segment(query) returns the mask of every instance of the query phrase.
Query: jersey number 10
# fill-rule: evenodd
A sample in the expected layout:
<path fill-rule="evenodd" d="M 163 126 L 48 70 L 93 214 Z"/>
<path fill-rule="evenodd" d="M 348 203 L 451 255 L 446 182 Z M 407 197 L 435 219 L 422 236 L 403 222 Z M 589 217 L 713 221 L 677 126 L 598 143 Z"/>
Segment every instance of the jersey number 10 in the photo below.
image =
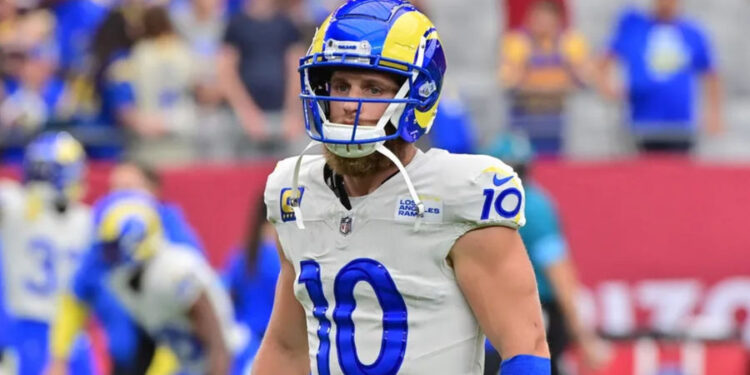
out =
<path fill-rule="evenodd" d="M 334 282 L 334 291 L 336 306 L 333 312 L 333 319 L 337 327 L 336 340 L 339 365 L 345 374 L 383 375 L 396 375 L 403 361 L 406 349 L 408 329 L 406 305 L 387 269 L 380 263 L 372 259 L 360 258 L 350 262 L 339 271 Z M 356 304 L 354 296 L 354 288 L 360 280 L 369 283 L 374 290 L 383 312 L 383 336 L 379 355 L 372 364 L 366 365 L 359 360 L 355 345 L 354 333 L 355 329 L 352 317 Z M 317 334 L 320 343 L 317 355 L 317 370 L 320 375 L 330 375 L 329 357 L 331 321 L 325 316 L 329 306 L 323 292 L 319 264 L 311 259 L 300 262 L 300 272 L 298 283 L 304 284 L 313 304 L 313 314 L 320 324 Z"/>

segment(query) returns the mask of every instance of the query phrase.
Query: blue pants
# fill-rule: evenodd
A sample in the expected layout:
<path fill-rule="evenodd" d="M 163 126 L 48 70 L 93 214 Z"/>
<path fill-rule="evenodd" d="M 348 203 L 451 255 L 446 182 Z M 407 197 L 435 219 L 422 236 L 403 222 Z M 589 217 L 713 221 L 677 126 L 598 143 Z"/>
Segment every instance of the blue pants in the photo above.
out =
<path fill-rule="evenodd" d="M 49 335 L 50 327 L 47 323 L 33 320 L 17 319 L 12 324 L 12 330 L 9 340 L 9 347 L 16 357 L 19 375 L 43 375 L 48 362 L 49 356 Z M 90 345 L 85 337 L 79 337 L 74 347 L 70 360 L 70 375 L 94 375 L 94 369 Z"/>

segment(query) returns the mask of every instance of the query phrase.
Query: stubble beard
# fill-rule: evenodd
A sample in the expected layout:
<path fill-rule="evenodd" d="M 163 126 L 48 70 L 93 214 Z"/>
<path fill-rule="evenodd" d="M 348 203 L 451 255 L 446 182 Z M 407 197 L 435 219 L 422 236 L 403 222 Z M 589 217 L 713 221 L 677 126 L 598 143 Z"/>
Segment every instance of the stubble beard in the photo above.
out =
<path fill-rule="evenodd" d="M 336 174 L 352 177 L 364 177 L 372 175 L 387 169 L 393 165 L 392 161 L 382 154 L 376 151 L 369 155 L 358 158 L 347 158 L 336 155 L 324 147 L 324 155 L 327 163 Z M 400 138 L 395 138 L 384 143 L 384 146 L 400 158 L 403 154 L 409 143 Z"/>

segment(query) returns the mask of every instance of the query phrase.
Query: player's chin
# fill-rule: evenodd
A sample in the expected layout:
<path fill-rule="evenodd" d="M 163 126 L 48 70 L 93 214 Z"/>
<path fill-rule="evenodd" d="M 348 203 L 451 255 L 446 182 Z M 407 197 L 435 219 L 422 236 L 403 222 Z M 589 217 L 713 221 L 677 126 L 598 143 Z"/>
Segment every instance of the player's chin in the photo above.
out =
<path fill-rule="evenodd" d="M 392 166 L 392 162 L 385 156 L 378 152 L 373 152 L 372 154 L 358 158 L 348 158 L 337 155 L 324 147 L 324 153 L 327 163 L 332 170 L 338 174 L 353 177 L 365 177 L 384 170 Z M 400 138 L 385 141 L 385 147 L 391 150 L 395 154 L 400 156 L 409 144 Z"/>
<path fill-rule="evenodd" d="M 339 175 L 344 175 L 352 177 L 364 177 L 370 175 L 388 167 L 390 161 L 378 152 L 375 152 L 369 155 L 357 158 L 347 158 L 335 154 L 326 148 L 324 148 L 325 159 L 330 168 Z"/>

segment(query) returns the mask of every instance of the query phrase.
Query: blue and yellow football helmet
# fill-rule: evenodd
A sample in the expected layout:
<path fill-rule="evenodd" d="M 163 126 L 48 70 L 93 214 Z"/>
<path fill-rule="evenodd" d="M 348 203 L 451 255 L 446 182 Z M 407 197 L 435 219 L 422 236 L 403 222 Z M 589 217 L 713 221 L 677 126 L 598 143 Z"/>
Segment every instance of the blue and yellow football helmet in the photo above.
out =
<path fill-rule="evenodd" d="M 430 20 L 407 1 L 399 0 L 351 0 L 334 11 L 323 23 L 317 31 L 306 56 L 300 60 L 301 94 L 307 132 L 312 139 L 324 143 L 333 152 L 344 157 L 360 157 L 374 152 L 377 146 L 387 140 L 399 137 L 408 142 L 414 142 L 429 130 L 436 114 L 446 68 L 446 61 L 438 33 Z M 394 99 L 371 99 L 330 97 L 329 82 L 331 71 L 336 69 L 368 69 L 403 77 L 404 81 Z M 333 100 L 358 103 L 358 112 L 353 125 L 332 123 L 328 117 L 329 105 Z M 377 126 L 359 126 L 358 121 L 363 102 L 389 103 Z M 385 128 L 390 123 L 396 130 Z M 361 145 L 355 148 L 346 147 L 353 144 Z"/>
<path fill-rule="evenodd" d="M 67 132 L 45 132 L 34 139 L 26 147 L 23 163 L 23 180 L 24 184 L 44 183 L 52 187 L 58 197 L 70 201 L 80 199 L 83 193 L 83 181 L 86 160 L 84 150 L 80 143 Z"/>
<path fill-rule="evenodd" d="M 133 264 L 142 262 L 155 254 L 164 241 L 163 230 L 158 210 L 158 203 L 148 194 L 137 191 L 119 191 L 106 196 L 96 203 L 94 207 L 95 239 L 95 248 L 103 253 L 104 259 L 111 264 Z"/>

